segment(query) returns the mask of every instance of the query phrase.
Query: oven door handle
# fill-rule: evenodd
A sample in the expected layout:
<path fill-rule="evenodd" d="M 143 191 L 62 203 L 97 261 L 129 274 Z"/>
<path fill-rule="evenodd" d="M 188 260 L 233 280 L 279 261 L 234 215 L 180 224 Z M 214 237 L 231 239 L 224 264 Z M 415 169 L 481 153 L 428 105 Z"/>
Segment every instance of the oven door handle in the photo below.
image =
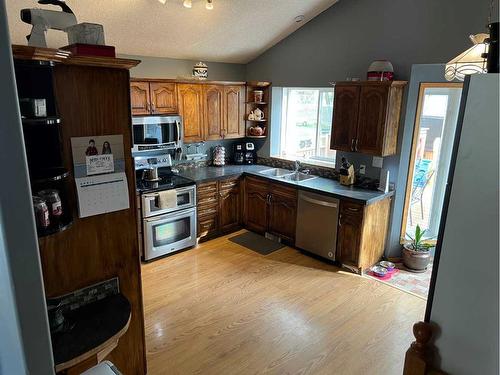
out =
<path fill-rule="evenodd" d="M 160 224 L 163 223 L 167 223 L 175 220 L 181 218 L 186 218 L 191 217 L 194 213 L 194 219 L 196 216 L 196 209 L 194 206 L 193 208 L 185 209 L 177 212 L 164 214 L 157 216 L 142 219 L 147 223 L 150 224 L 156 223 Z"/>

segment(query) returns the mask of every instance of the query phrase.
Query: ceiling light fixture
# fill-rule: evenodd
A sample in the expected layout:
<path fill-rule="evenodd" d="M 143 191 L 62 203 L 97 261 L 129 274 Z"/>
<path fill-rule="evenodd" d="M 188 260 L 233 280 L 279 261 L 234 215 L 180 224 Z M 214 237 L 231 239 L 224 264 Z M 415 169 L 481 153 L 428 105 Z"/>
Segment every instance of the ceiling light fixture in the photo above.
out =
<path fill-rule="evenodd" d="M 207 0 L 206 5 L 206 9 L 211 10 L 213 10 L 214 6 L 213 5 L 213 0 Z"/>
<path fill-rule="evenodd" d="M 470 38 L 474 45 L 447 63 L 445 70 L 445 77 L 449 82 L 455 79 L 463 81 L 466 75 L 468 75 L 487 72 L 486 65 L 486 59 L 485 57 L 488 51 L 488 44 L 484 41 L 490 36 L 484 33 L 482 34 L 470 35 Z"/>
<path fill-rule="evenodd" d="M 187 8 L 192 8 L 192 0 L 184 0 L 183 2 L 183 6 Z"/>

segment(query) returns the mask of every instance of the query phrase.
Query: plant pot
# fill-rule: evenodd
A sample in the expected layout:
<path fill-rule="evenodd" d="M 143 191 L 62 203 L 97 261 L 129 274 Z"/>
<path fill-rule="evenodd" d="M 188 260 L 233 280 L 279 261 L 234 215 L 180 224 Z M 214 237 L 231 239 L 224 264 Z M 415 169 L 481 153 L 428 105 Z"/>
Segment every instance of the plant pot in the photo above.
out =
<path fill-rule="evenodd" d="M 405 244 L 402 251 L 403 255 L 403 262 L 405 266 L 409 271 L 418 272 L 425 272 L 429 264 L 431 259 L 431 255 L 430 251 L 416 251 L 410 248 Z"/>

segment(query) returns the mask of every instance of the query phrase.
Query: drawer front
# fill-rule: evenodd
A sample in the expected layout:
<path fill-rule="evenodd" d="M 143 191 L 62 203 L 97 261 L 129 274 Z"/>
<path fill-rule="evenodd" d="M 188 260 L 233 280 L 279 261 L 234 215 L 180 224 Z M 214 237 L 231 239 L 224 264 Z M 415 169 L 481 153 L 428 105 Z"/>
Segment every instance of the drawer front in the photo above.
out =
<path fill-rule="evenodd" d="M 210 182 L 199 184 L 197 185 L 197 189 L 198 197 L 215 194 L 217 193 L 217 183 L 215 180 L 214 182 Z"/>
<path fill-rule="evenodd" d="M 341 214 L 353 216 L 357 216 L 362 217 L 364 212 L 364 206 L 360 204 L 347 201 L 341 200 L 340 206 Z"/>
<path fill-rule="evenodd" d="M 210 237 L 214 236 L 218 233 L 217 230 L 217 216 L 213 215 L 211 215 L 206 216 L 198 217 L 198 231 L 197 236 L 198 238 L 203 237 Z"/>
<path fill-rule="evenodd" d="M 237 178 L 232 178 L 224 180 L 219 181 L 219 191 L 222 190 L 228 190 L 238 186 L 239 182 L 239 177 L 235 177 Z"/>
<path fill-rule="evenodd" d="M 212 193 L 214 194 L 202 196 L 198 195 L 198 203 L 197 201 L 198 207 L 203 206 L 212 205 L 216 205 L 218 201 L 218 197 L 217 193 Z"/>
<path fill-rule="evenodd" d="M 245 180 L 245 186 L 247 190 L 255 190 L 259 191 L 263 193 L 266 192 L 266 194 L 269 187 L 269 182 L 268 182 L 264 180 L 252 177 L 246 177 Z"/>
<path fill-rule="evenodd" d="M 198 217 L 207 216 L 216 216 L 218 212 L 218 205 L 216 204 L 214 205 L 200 206 L 199 205 L 197 210 L 198 214 Z"/>
<path fill-rule="evenodd" d="M 298 194 L 297 189 L 290 187 L 285 186 L 278 184 L 272 184 L 271 187 L 271 194 L 280 196 L 284 196 L 289 197 L 293 199 L 296 199 Z"/>

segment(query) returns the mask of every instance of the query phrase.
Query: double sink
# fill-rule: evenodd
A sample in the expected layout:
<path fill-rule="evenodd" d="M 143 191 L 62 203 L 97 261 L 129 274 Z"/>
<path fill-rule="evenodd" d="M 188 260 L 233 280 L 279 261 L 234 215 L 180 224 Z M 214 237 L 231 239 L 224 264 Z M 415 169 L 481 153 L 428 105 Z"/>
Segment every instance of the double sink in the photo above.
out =
<path fill-rule="evenodd" d="M 298 182 L 313 179 L 318 177 L 311 175 L 298 171 L 293 171 L 285 169 L 279 168 L 271 168 L 259 172 L 259 173 L 267 176 L 280 178 L 284 180 Z"/>

